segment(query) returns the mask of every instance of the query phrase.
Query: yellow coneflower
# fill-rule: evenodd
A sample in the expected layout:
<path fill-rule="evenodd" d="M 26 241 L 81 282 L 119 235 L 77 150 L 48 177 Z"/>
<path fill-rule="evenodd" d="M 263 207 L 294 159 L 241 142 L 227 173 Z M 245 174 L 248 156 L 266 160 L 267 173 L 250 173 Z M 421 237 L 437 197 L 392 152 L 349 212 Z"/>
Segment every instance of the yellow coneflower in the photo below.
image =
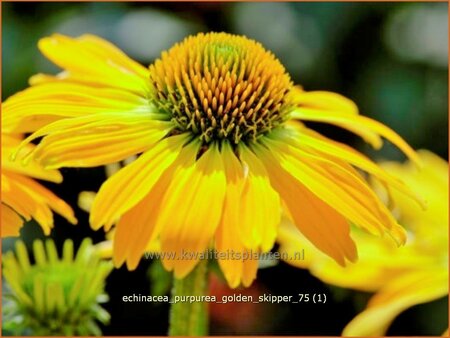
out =
<path fill-rule="evenodd" d="M 1 222 L 2 226 L 1 231 L 2 237 L 18 236 L 20 230 L 24 223 L 32 218 L 41 226 L 45 234 L 48 235 L 53 227 L 53 219 L 52 210 L 63 216 L 72 223 L 76 222 L 72 209 L 63 201 L 56 196 L 50 191 L 34 180 L 33 178 L 41 179 L 53 182 L 62 182 L 62 175 L 56 170 L 46 170 L 40 164 L 35 161 L 30 161 L 26 166 L 18 161 L 12 161 L 10 157 L 22 140 L 21 137 L 15 134 L 7 134 L 2 132 L 2 142 L 1 205 Z M 29 144 L 22 151 L 26 153 L 32 150 L 34 146 Z"/>
<path fill-rule="evenodd" d="M 358 263 L 347 267 L 342 267 L 310 246 L 305 238 L 298 233 L 293 226 L 286 223 L 281 226 L 279 239 L 281 251 L 292 257 L 297 247 L 304 247 L 308 254 L 304 261 L 294 260 L 287 261 L 292 265 L 309 269 L 311 273 L 326 283 L 369 292 L 377 292 L 369 301 L 366 309 L 356 316 L 346 327 L 342 334 L 346 336 L 384 336 L 392 322 L 400 313 L 413 306 L 448 296 L 448 163 L 430 151 L 420 150 L 419 154 L 423 168 L 419 171 L 411 163 L 403 164 L 389 162 L 380 164 L 387 171 L 403 180 L 426 201 L 428 207 L 424 210 L 394 190 L 391 196 L 395 211 L 400 223 L 408 230 L 408 242 L 403 248 L 397 248 L 388 241 L 380 241 L 360 231 L 355 232 L 354 240 L 361 246 Z M 380 196 L 385 192 L 379 187 Z"/>
<path fill-rule="evenodd" d="M 25 244 L 21 241 L 16 242 L 16 252 L 7 252 L 3 258 L 3 273 L 6 283 L 3 308 L 3 328 L 17 335 L 56 336 L 92 335 L 101 336 L 101 331 L 96 321 L 106 324 L 110 321 L 110 314 L 99 305 L 108 300 L 108 296 L 104 293 L 105 281 L 114 266 L 108 261 L 101 261 L 93 247 L 90 239 L 85 238 L 74 256 L 74 244 L 70 239 L 64 242 L 61 258 L 59 257 L 54 241 L 48 238 L 44 244 L 40 239 L 33 242 L 33 256 L 35 263 L 31 263 Z"/>
<path fill-rule="evenodd" d="M 218 253 L 230 250 L 237 253 L 269 251 L 276 240 L 282 208 L 286 211 L 303 234 L 318 248 L 341 264 L 358 259 L 356 248 L 350 236 L 349 221 L 375 234 L 389 233 L 401 244 L 405 239 L 404 232 L 352 165 L 374 175 L 387 184 L 405 190 L 403 185 L 355 150 L 319 135 L 303 125 L 301 121 L 314 121 L 334 124 L 356 133 L 377 148 L 382 146 L 381 136 L 387 138 L 414 160 L 417 156 L 402 139 L 386 126 L 360 115 L 353 102 L 337 94 L 322 91 L 308 92 L 294 85 L 280 62 L 260 44 L 244 37 L 221 33 L 208 33 L 189 37 L 166 52 L 147 69 L 131 60 L 110 43 L 89 34 L 75 39 L 57 34 L 40 40 L 39 47 L 43 54 L 65 71 L 55 76 L 39 74 L 31 78 L 31 87 L 7 100 L 4 106 L 5 118 L 21 132 L 34 132 L 26 142 L 43 137 L 31 155 L 47 168 L 96 166 L 116 162 L 134 154 L 141 154 L 137 160 L 123 168 L 104 183 L 95 199 L 90 217 L 91 227 L 109 229 L 117 222 L 114 243 L 114 263 L 119 266 L 125 262 L 132 269 L 136 267 L 148 243 L 158 238 L 162 252 L 178 254 L 178 259 L 163 258 L 163 265 L 178 278 L 186 276 L 198 262 L 200 254 L 213 243 Z M 230 285 L 249 285 L 256 276 L 257 260 L 237 260 L 222 255 L 219 263 Z M 184 252 L 190 253 L 190 258 L 182 257 Z"/>

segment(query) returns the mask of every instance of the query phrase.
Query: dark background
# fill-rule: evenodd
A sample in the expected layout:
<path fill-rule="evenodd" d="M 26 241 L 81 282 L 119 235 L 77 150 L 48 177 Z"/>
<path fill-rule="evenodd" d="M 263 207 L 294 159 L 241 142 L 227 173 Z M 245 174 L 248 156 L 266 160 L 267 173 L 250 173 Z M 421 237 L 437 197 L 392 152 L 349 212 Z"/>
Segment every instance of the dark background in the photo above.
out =
<path fill-rule="evenodd" d="M 85 33 L 97 34 L 115 43 L 130 56 L 144 64 L 149 64 L 165 49 L 188 35 L 203 31 L 223 31 L 245 35 L 260 42 L 280 59 L 296 83 L 308 90 L 327 90 L 340 93 L 356 101 L 362 113 L 391 126 L 415 148 L 426 148 L 448 159 L 448 5 L 444 3 L 212 3 L 2 3 L 2 100 L 26 87 L 28 77 L 37 72 L 57 72 L 56 68 L 40 55 L 36 46 L 39 38 L 56 32 L 76 36 Z M 237 293 L 293 295 L 300 293 L 328 293 L 328 304 L 254 305 L 238 304 L 215 306 L 211 310 L 211 334 L 318 335 L 340 335 L 342 328 L 363 308 L 370 295 L 327 286 L 304 271 L 280 262 L 277 266 L 260 270 L 257 281 L 251 289 L 233 291 Z M 167 331 L 168 306 L 164 304 L 122 303 L 122 295 L 134 294 L 149 295 L 151 283 L 147 272 L 152 262 L 144 259 L 136 271 L 129 272 L 124 268 L 113 271 L 107 282 L 107 290 L 112 300 L 105 306 L 112 316 L 111 325 L 103 328 L 104 335 L 165 335 Z M 104 239 L 103 231 L 90 231 L 87 214 L 77 207 L 77 194 L 84 190 L 97 191 L 105 177 L 103 168 L 86 169 L 62 169 L 64 184 L 45 184 L 75 208 L 79 224 L 73 227 L 57 216 L 52 236 L 60 246 L 65 238 L 72 238 L 77 242 L 88 235 L 96 242 Z M 393 335 L 440 335 L 448 325 L 448 303 L 446 299 L 415 307 L 401 314 L 387 332 Z M 375 152 L 349 133 L 334 128 L 311 124 L 316 130 L 352 145 L 376 159 L 404 160 L 403 156 L 388 143 L 381 151 Z M 43 236 L 39 227 L 31 221 L 23 228 L 22 237 L 28 242 Z M 227 293 L 226 287 L 215 279 L 212 284 L 212 293 Z M 14 240 L 3 240 L 3 250 L 10 250 Z"/>

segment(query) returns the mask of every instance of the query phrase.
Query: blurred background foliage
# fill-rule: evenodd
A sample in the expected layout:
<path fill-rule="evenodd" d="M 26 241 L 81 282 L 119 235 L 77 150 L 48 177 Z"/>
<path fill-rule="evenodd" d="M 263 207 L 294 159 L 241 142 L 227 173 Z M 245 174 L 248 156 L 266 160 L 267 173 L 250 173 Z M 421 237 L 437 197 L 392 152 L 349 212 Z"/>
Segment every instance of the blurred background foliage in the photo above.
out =
<path fill-rule="evenodd" d="M 56 32 L 74 36 L 89 33 L 98 35 L 113 42 L 133 58 L 147 66 L 163 51 L 190 34 L 209 31 L 223 31 L 244 35 L 259 41 L 282 61 L 295 82 L 308 90 L 327 90 L 340 93 L 355 100 L 363 114 L 383 122 L 393 128 L 415 148 L 426 148 L 448 159 L 448 3 L 245 3 L 233 2 L 161 3 L 2 3 L 2 100 L 26 87 L 28 78 L 39 71 L 53 73 L 59 70 L 39 53 L 36 43 L 42 37 Z M 275 305 L 231 304 L 211 307 L 211 334 L 266 334 L 339 335 L 342 329 L 365 305 L 367 294 L 327 286 L 304 271 L 281 264 L 260 271 L 257 282 L 247 293 L 257 295 L 263 292 L 284 295 L 303 293 L 327 293 L 331 296 L 327 304 L 295 304 Z M 122 295 L 150 293 L 148 268 L 152 262 L 143 260 L 136 271 L 128 272 L 123 268 L 112 272 L 106 290 L 112 299 L 104 306 L 112 315 L 111 324 L 103 329 L 104 335 L 164 335 L 167 331 L 168 304 L 122 303 Z M 87 214 L 77 208 L 77 194 L 84 190 L 97 191 L 105 177 L 103 168 L 88 169 L 62 169 L 65 179 L 63 185 L 46 184 L 75 208 L 80 225 L 71 226 L 58 217 L 52 235 L 61 246 L 65 238 L 73 238 L 78 244 L 86 235 L 100 242 L 105 234 L 89 230 Z M 389 329 L 388 334 L 399 335 L 441 334 L 448 325 L 448 300 L 442 299 L 432 303 L 412 308 L 401 315 Z M 312 124 L 313 128 L 338 140 L 351 144 L 376 159 L 404 160 L 403 156 L 389 144 L 376 153 L 351 134 L 335 128 Z M 26 243 L 43 236 L 38 226 L 31 222 L 21 232 Z M 212 280 L 211 292 L 218 294 L 231 293 L 219 280 Z M 14 240 L 4 240 L 2 250 L 9 250 Z"/>

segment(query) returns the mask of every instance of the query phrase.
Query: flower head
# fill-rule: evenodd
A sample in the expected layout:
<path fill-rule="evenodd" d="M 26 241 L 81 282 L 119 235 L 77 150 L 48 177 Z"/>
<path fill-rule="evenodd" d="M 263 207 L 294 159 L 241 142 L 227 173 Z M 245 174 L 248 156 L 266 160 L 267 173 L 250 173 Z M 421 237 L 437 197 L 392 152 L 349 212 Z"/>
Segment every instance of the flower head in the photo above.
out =
<path fill-rule="evenodd" d="M 292 86 L 289 76 L 279 61 L 269 52 L 264 49 L 261 44 L 243 37 L 223 33 L 192 36 L 171 48 L 168 52 L 162 54 L 161 58 L 149 67 L 152 98 L 161 112 L 166 112 L 180 133 L 189 132 L 206 144 L 219 141 L 226 141 L 234 145 L 256 141 L 258 137 L 268 133 L 286 120 L 290 109 L 287 95 Z"/>
<path fill-rule="evenodd" d="M 2 237 L 18 236 L 20 229 L 23 225 L 25 221 L 29 221 L 32 217 L 41 226 L 45 234 L 48 235 L 53 227 L 53 219 L 52 210 L 63 216 L 72 223 L 76 222 L 72 209 L 63 201 L 56 196 L 50 191 L 32 179 L 34 178 L 41 179 L 53 182 L 62 182 L 62 175 L 56 170 L 46 170 L 40 164 L 35 161 L 31 161 L 25 165 L 17 161 L 12 161 L 11 156 L 23 138 L 15 134 L 2 133 L 2 159 L 1 190 L 2 196 L 1 211 Z M 23 149 L 24 154 L 31 151 L 34 146 L 30 144 Z"/>
<path fill-rule="evenodd" d="M 72 240 L 66 240 L 63 247 L 62 257 L 59 258 L 53 241 L 49 239 L 44 243 L 37 239 L 33 244 L 33 251 L 35 264 L 31 264 L 25 245 L 20 241 L 16 242 L 16 253 L 8 252 L 3 257 L 3 275 L 10 291 L 5 294 L 7 301 L 4 307 L 5 318 L 3 323 L 5 328 L 20 334 L 45 335 L 102 335 L 96 321 L 106 324 L 109 320 L 109 315 L 99 304 L 107 301 L 108 297 L 104 292 L 105 280 L 114 266 L 108 261 L 100 261 L 88 239 L 83 241 L 75 257 Z"/>
<path fill-rule="evenodd" d="M 405 241 L 405 233 L 353 166 L 363 169 L 386 183 L 407 193 L 405 186 L 355 150 L 317 134 L 303 124 L 302 120 L 331 123 L 356 133 L 376 147 L 382 146 L 382 136 L 388 138 L 414 160 L 417 156 L 400 137 L 384 125 L 360 115 L 354 103 L 340 95 L 327 92 L 308 92 L 294 86 L 281 63 L 258 43 L 244 37 L 221 33 L 209 33 L 189 37 L 166 52 L 147 69 L 131 60 L 115 47 L 98 37 L 85 35 L 75 39 L 57 34 L 39 41 L 41 52 L 65 70 L 56 76 L 36 75 L 31 80 L 31 87 L 7 100 L 4 107 L 6 117 L 16 129 L 33 133 L 25 142 L 43 137 L 31 155 L 49 168 L 97 166 L 115 162 L 136 154 L 141 154 L 138 159 L 117 172 L 103 184 L 94 201 L 90 217 L 91 227 L 109 229 L 117 223 L 114 239 L 114 263 L 119 266 L 126 261 L 129 268 L 136 267 L 148 243 L 159 240 L 162 251 L 168 253 L 162 264 L 179 278 L 186 276 L 198 262 L 200 254 L 212 244 L 219 253 L 231 250 L 242 253 L 271 250 L 276 239 L 282 210 L 286 212 L 303 234 L 317 247 L 342 265 L 357 258 L 356 248 L 350 236 L 349 221 L 375 234 L 389 233 L 399 244 Z M 225 256 L 218 261 L 230 285 L 249 285 L 256 276 L 257 260 L 234 260 Z"/>
<path fill-rule="evenodd" d="M 304 237 L 299 234 L 292 225 L 286 223 L 281 227 L 279 239 L 281 251 L 291 253 L 299 246 L 307 248 L 309 255 L 305 261 L 288 261 L 293 265 L 309 269 L 316 276 L 328 284 L 376 293 L 369 301 L 367 308 L 355 317 L 346 327 L 343 334 L 350 336 L 383 336 L 392 322 L 401 312 L 415 305 L 431 301 L 448 295 L 448 163 L 430 151 L 420 150 L 419 155 L 424 166 L 419 170 L 410 163 L 402 164 L 391 162 L 382 163 L 382 167 L 395 176 L 403 179 L 418 194 L 426 201 L 427 206 L 425 210 L 395 191 L 391 194 L 394 211 L 400 223 L 408 230 L 408 242 L 403 248 L 397 248 L 388 241 L 380 241 L 360 231 L 355 231 L 354 240 L 360 247 L 358 264 L 341 268 L 336 263 L 313 248 Z M 380 195 L 385 195 L 385 189 L 377 185 L 377 190 Z"/>

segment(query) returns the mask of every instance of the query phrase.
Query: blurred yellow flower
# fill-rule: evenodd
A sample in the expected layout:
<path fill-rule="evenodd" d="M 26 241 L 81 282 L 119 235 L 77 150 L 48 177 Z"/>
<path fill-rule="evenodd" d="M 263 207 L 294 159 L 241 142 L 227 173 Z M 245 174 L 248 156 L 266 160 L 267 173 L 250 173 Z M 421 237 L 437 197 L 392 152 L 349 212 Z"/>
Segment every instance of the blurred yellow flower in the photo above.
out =
<path fill-rule="evenodd" d="M 20 229 L 24 223 L 32 218 L 41 226 L 45 234 L 48 235 L 53 227 L 53 219 L 52 210 L 63 216 L 73 224 L 77 222 L 74 216 L 72 209 L 63 201 L 56 196 L 50 191 L 32 179 L 35 178 L 53 182 L 62 182 L 62 175 L 56 170 L 47 170 L 41 165 L 33 160 L 26 164 L 24 164 L 19 161 L 12 161 L 11 156 L 23 138 L 15 134 L 2 133 L 2 154 L 1 177 L 1 211 L 2 237 L 18 236 Z M 33 149 L 34 145 L 29 144 L 21 151 L 26 154 Z"/>
<path fill-rule="evenodd" d="M 405 240 L 405 233 L 352 164 L 372 174 L 382 181 L 407 193 L 405 186 L 355 150 L 315 133 L 300 121 L 312 121 L 329 123 L 352 131 L 377 148 L 382 146 L 383 136 L 403 150 L 413 160 L 417 155 L 400 137 L 386 126 L 360 115 L 353 102 L 337 94 L 322 91 L 308 92 L 294 86 L 281 63 L 258 43 L 244 37 L 221 33 L 208 33 L 189 37 L 166 52 L 148 68 L 139 65 L 110 43 L 91 35 L 71 38 L 57 34 L 40 40 L 39 47 L 47 58 L 65 70 L 56 76 L 39 74 L 31 78 L 32 86 L 8 99 L 4 105 L 4 115 L 17 132 L 35 132 L 23 143 L 42 137 L 38 147 L 29 155 L 38 160 L 47 168 L 74 167 L 91 167 L 116 162 L 135 154 L 141 154 L 138 159 L 116 173 L 104 183 L 96 196 L 90 216 L 92 228 L 108 230 L 117 222 L 114 238 L 113 260 L 117 267 L 125 262 L 130 269 L 135 269 L 148 244 L 158 239 L 163 253 L 176 254 L 176 258 L 162 258 L 163 265 L 181 279 L 192 271 L 204 251 L 213 243 L 217 252 L 266 252 L 273 247 L 279 227 L 281 210 L 285 209 L 301 232 L 318 248 L 342 265 L 357 259 L 357 250 L 350 236 L 349 221 L 375 234 L 389 233 L 401 245 Z M 249 285 L 256 276 L 257 260 L 239 260 L 221 256 L 219 263 L 230 286 Z"/>
<path fill-rule="evenodd" d="M 419 154 L 424 167 L 419 170 L 410 163 L 402 164 L 388 162 L 381 165 L 388 172 L 405 181 L 414 191 L 425 199 L 427 206 L 425 210 L 395 191 L 391 195 L 395 214 L 408 233 L 408 241 L 404 247 L 397 248 L 388 241 L 379 241 L 362 231 L 354 231 L 354 239 L 360 248 L 358 263 L 345 267 L 341 267 L 311 246 L 305 238 L 286 221 L 281 228 L 279 237 L 280 251 L 291 253 L 301 247 L 305 248 L 305 261 L 287 261 L 292 265 L 309 269 L 311 273 L 326 283 L 348 288 L 377 293 L 370 300 L 366 309 L 352 320 L 343 331 L 344 336 L 383 336 L 397 315 L 412 306 L 440 298 L 448 295 L 448 163 L 432 153 L 422 149 Z M 385 193 L 380 186 L 377 187 L 381 196 Z"/>

